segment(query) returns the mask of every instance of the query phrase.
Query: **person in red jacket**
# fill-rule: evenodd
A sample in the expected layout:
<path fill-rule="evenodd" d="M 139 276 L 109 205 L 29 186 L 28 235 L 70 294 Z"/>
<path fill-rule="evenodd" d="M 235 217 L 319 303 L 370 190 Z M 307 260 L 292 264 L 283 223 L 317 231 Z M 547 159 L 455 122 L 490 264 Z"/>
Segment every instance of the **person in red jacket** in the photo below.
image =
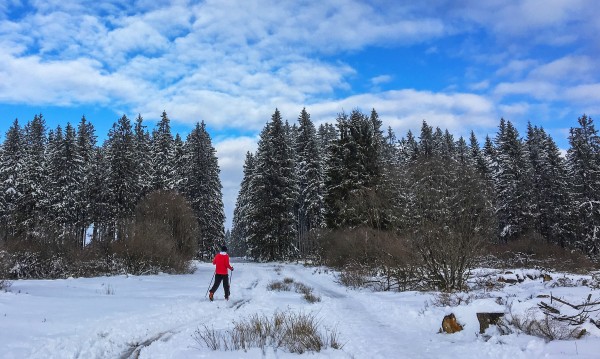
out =
<path fill-rule="evenodd" d="M 217 254 L 213 260 L 213 264 L 216 265 L 215 276 L 215 280 L 214 284 L 210 290 L 209 295 L 210 301 L 213 301 L 214 294 L 220 285 L 222 280 L 225 293 L 225 299 L 228 300 L 230 295 L 230 290 L 228 276 L 228 268 L 232 271 L 235 269 L 230 265 L 229 258 L 227 252 L 227 248 L 224 244 L 221 248 L 221 252 Z"/>

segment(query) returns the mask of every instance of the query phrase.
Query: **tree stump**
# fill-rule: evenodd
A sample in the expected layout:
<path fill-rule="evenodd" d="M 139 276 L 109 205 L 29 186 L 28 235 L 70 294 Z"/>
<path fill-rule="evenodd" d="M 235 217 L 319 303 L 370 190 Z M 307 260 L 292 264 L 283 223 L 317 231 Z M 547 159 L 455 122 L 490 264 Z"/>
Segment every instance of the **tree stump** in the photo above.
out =
<path fill-rule="evenodd" d="M 441 331 L 442 331 L 449 334 L 455 333 L 463 330 L 463 326 L 458 323 L 454 314 L 453 313 L 444 317 L 444 318 L 442 322 L 442 327 Z"/>
<path fill-rule="evenodd" d="M 488 327 L 492 324 L 497 325 L 499 321 L 504 315 L 504 313 L 496 313 L 490 312 L 492 313 L 476 313 L 477 317 L 480 324 L 480 334 L 483 334 Z"/>

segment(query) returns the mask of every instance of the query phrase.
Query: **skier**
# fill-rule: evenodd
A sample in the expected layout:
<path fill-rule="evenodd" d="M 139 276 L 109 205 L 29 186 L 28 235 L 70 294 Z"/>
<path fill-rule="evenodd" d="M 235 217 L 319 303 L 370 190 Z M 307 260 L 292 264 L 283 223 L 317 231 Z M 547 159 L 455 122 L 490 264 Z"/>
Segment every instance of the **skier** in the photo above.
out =
<path fill-rule="evenodd" d="M 215 276 L 215 280 L 214 284 L 210 290 L 209 295 L 210 301 L 214 301 L 213 300 L 214 295 L 222 280 L 225 293 L 225 299 L 228 300 L 229 299 L 230 291 L 228 276 L 228 268 L 232 271 L 234 270 L 229 261 L 229 257 L 227 253 L 227 248 L 224 244 L 221 248 L 221 252 L 217 254 L 213 260 L 213 264 L 216 265 Z"/>

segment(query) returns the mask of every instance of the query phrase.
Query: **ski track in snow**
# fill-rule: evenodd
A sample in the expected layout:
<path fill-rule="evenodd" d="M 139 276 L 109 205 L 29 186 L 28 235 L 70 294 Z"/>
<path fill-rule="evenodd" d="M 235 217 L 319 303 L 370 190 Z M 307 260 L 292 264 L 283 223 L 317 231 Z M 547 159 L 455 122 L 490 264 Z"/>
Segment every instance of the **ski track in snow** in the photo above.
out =
<path fill-rule="evenodd" d="M 204 326 L 219 331 L 230 330 L 235 322 L 256 314 L 270 316 L 276 311 L 289 311 L 315 314 L 323 327 L 337 331 L 344 346 L 341 350 L 329 349 L 309 355 L 316 358 L 502 358 L 531 358 L 560 357 L 595 358 L 600 344 L 600 330 L 593 332 L 590 339 L 576 342 L 554 342 L 547 344 L 542 339 L 521 335 L 497 336 L 485 342 L 478 335 L 478 324 L 474 314 L 478 310 L 499 310 L 492 297 L 471 305 L 447 308 L 429 306 L 433 294 L 414 292 L 398 293 L 348 289 L 337 283 L 333 271 L 294 264 L 268 264 L 233 262 L 235 269 L 232 279 L 231 298 L 225 302 L 222 285 L 215 295 L 215 301 L 211 303 L 205 295 L 214 267 L 208 263 L 199 263 L 197 271 L 191 275 L 123 276 L 59 280 L 15 281 L 9 293 L 0 293 L 0 358 L 117 358 L 121 359 L 168 358 L 297 358 L 298 355 L 272 349 L 263 353 L 258 349 L 251 349 L 247 352 L 214 352 L 194 340 L 194 332 Z M 267 290 L 268 284 L 287 277 L 311 287 L 321 301 L 311 304 L 306 302 L 300 293 Z M 465 326 L 465 331 L 452 335 L 437 334 L 442 317 L 452 311 Z M 532 282 L 521 287 L 509 287 L 513 292 L 524 291 L 523 298 L 544 289 L 540 284 Z M 573 289 L 564 289 L 562 293 L 569 294 Z"/>

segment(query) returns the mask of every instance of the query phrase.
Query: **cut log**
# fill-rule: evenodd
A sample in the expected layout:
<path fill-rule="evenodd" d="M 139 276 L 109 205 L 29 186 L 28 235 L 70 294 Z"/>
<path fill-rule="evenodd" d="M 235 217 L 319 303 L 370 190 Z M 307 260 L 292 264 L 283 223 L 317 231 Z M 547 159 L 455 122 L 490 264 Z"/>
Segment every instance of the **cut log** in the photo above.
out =
<path fill-rule="evenodd" d="M 480 326 L 480 334 L 482 334 L 488 329 L 491 324 L 496 325 L 497 325 L 499 321 L 504 315 L 504 313 L 496 312 L 485 312 L 481 313 L 476 313 Z"/>

